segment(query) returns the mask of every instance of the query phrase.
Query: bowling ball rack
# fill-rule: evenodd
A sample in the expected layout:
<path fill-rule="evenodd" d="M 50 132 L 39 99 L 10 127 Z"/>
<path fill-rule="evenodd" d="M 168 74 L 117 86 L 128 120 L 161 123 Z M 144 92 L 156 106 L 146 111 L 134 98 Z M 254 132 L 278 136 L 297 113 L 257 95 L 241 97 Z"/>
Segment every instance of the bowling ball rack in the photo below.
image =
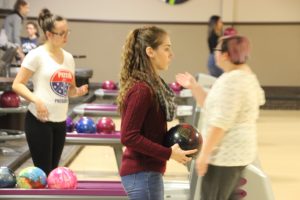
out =
<path fill-rule="evenodd" d="M 119 181 L 91 181 L 88 180 L 84 181 L 79 181 L 78 184 L 77 189 L 29 189 L 23 190 L 16 188 L 0 189 L 1 196 L 0 194 L 0 199 L 13 200 L 21 199 L 25 200 L 38 199 L 48 200 L 49 199 L 62 199 L 60 200 L 67 199 L 99 199 L 108 200 L 106 199 L 115 200 L 124 200 L 128 199 L 123 187 Z"/>
<path fill-rule="evenodd" d="M 0 129 L 0 143 L 5 143 L 6 141 L 19 140 L 24 140 L 26 136 L 24 131 L 15 130 L 7 129 Z M 17 151 L 12 148 L 1 146 L 0 149 L 0 153 L 4 155 L 8 155 L 16 153 L 16 152 Z"/>

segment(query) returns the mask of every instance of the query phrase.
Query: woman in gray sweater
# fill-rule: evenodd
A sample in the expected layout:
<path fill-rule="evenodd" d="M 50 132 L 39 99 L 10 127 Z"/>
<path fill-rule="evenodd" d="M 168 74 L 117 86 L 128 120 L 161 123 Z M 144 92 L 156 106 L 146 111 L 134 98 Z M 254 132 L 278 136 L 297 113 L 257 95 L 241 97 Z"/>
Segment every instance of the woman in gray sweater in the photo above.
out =
<path fill-rule="evenodd" d="M 21 34 L 23 22 L 24 17 L 26 17 L 29 11 L 29 3 L 24 0 L 17 0 L 15 3 L 13 12 L 6 17 L 4 21 L 3 27 L 5 31 L 7 37 L 8 43 L 12 44 L 6 46 L 10 46 L 17 47 L 17 53 L 18 57 L 22 60 L 24 57 L 24 55 L 20 47 L 21 45 Z"/>

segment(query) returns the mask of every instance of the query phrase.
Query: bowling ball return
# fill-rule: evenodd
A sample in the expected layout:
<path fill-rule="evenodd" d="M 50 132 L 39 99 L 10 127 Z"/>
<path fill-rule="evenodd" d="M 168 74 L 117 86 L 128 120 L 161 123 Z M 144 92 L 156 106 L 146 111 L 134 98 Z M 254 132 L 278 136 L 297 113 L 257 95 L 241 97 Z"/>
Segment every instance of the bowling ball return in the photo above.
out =
<path fill-rule="evenodd" d="M 26 200 L 38 199 L 43 200 L 58 199 L 56 200 L 73 199 L 92 199 L 115 200 L 124 200 L 128 199 L 126 194 L 120 181 L 78 181 L 78 185 L 77 189 L 25 189 L 27 190 L 17 188 L 9 189 L 0 189 L 0 199 L 13 200 L 17 200 L 21 199 Z"/>
<path fill-rule="evenodd" d="M 123 145 L 121 143 L 120 139 L 121 137 L 120 132 L 116 131 L 115 133 L 109 134 L 84 134 L 68 133 L 66 137 L 66 144 L 73 145 L 97 145 L 112 146 L 114 151 L 115 156 L 118 168 L 120 170 L 122 156 L 123 152 L 122 149 Z M 187 198 L 190 194 L 190 185 L 195 184 L 185 181 L 165 181 L 164 183 L 165 195 L 165 199 L 171 199 L 178 200 L 187 199 Z M 196 173 L 196 171 L 193 171 L 192 174 Z M 192 178 L 195 175 L 191 175 Z"/>
<path fill-rule="evenodd" d="M 116 131 L 110 134 L 79 134 L 72 132 L 74 133 L 67 133 L 66 138 L 66 144 L 81 145 L 89 145 L 110 146 L 113 148 L 118 168 L 119 169 L 120 169 L 121 163 L 122 154 L 123 154 L 122 148 L 123 146 L 120 141 L 121 136 L 119 131 Z"/>
<path fill-rule="evenodd" d="M 7 142 L 5 141 L 20 140 L 24 140 L 26 138 L 25 133 L 26 132 L 18 130 L 4 129 L 0 129 L 0 144 L 3 143 Z M 4 145 L 1 145 L 0 149 L 0 153 L 4 155 L 11 154 L 13 154 L 17 152 L 13 149 L 9 147 L 5 147 Z"/>
<path fill-rule="evenodd" d="M 19 107 L 0 107 L 0 121 L 1 121 L 0 125 L 0 129 L 11 129 L 16 130 L 14 129 L 20 130 L 24 130 L 24 122 L 25 114 L 27 111 L 27 105 L 23 102 L 21 97 L 21 103 Z"/>
<path fill-rule="evenodd" d="M 0 107 L 0 116 L 7 113 L 25 113 L 27 110 L 27 106 L 23 105 L 20 106 L 15 108 L 11 107 L 7 107 L 7 108 Z"/>
<path fill-rule="evenodd" d="M 106 97 L 115 97 L 115 99 L 118 95 L 119 91 L 118 89 L 103 89 L 102 88 L 95 90 L 94 93 L 96 96 L 101 98 Z M 187 98 L 192 97 L 192 94 L 190 90 L 188 89 L 180 89 L 182 90 L 174 91 L 175 96 L 178 98 Z"/>
<path fill-rule="evenodd" d="M 89 103 L 85 103 L 76 106 L 73 108 L 73 112 L 77 115 L 84 116 L 110 116 L 114 117 L 115 116 L 119 116 L 119 114 L 117 110 L 117 105 L 115 104 L 105 104 Z"/>
<path fill-rule="evenodd" d="M 73 113 L 80 116 L 95 116 L 99 117 L 100 116 L 104 116 L 109 117 L 107 116 L 113 117 L 120 116 L 116 104 L 109 104 L 89 103 L 85 103 L 75 106 L 73 109 Z M 193 106 L 187 105 L 178 105 L 177 108 L 176 112 L 176 116 L 180 121 L 181 122 L 193 123 L 193 121 L 192 117 L 194 113 L 194 109 Z"/>

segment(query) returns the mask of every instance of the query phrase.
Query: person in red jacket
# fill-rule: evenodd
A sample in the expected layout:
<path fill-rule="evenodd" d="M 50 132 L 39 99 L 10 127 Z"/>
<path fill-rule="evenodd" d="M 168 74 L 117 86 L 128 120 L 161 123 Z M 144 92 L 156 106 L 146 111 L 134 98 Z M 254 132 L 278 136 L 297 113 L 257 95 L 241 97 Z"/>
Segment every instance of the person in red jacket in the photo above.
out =
<path fill-rule="evenodd" d="M 170 38 L 165 30 L 154 26 L 147 26 L 131 31 L 128 36 L 123 50 L 122 61 L 122 67 L 120 77 L 120 91 L 117 100 L 119 109 L 121 113 L 121 142 L 126 148 L 122 158 L 122 162 L 120 172 L 122 183 L 130 199 L 157 200 L 164 200 L 164 189 L 162 177 L 166 169 L 166 161 L 171 158 L 185 165 L 191 158 L 186 156 L 194 153 L 198 150 L 184 151 L 176 144 L 170 148 L 165 147 L 162 145 L 164 137 L 167 131 L 167 122 L 174 119 L 175 112 L 174 95 L 172 91 L 159 75 L 160 70 L 167 70 L 173 55 Z"/>

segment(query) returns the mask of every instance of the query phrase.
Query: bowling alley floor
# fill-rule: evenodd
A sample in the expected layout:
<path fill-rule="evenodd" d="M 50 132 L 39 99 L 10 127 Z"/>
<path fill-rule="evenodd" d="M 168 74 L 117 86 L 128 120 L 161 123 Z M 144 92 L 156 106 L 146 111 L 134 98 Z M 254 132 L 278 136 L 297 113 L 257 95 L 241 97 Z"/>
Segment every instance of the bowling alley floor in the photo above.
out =
<path fill-rule="evenodd" d="M 258 123 L 258 133 L 259 155 L 260 164 L 263 170 L 268 176 L 271 182 L 274 194 L 276 200 L 298 200 L 299 198 L 300 174 L 300 110 L 295 111 L 289 110 L 261 110 L 261 114 Z M 120 180 L 112 147 L 100 146 L 85 146 L 78 154 L 69 166 L 77 175 L 79 179 L 92 180 Z M 186 167 L 171 160 L 168 163 L 167 171 L 164 177 L 165 180 L 188 181 L 188 172 Z M 117 129 L 119 129 L 120 121 L 118 118 L 114 118 Z M 177 121 L 174 121 L 169 124 L 169 127 L 177 123 Z M 256 200 L 260 199 L 252 199 Z"/>

